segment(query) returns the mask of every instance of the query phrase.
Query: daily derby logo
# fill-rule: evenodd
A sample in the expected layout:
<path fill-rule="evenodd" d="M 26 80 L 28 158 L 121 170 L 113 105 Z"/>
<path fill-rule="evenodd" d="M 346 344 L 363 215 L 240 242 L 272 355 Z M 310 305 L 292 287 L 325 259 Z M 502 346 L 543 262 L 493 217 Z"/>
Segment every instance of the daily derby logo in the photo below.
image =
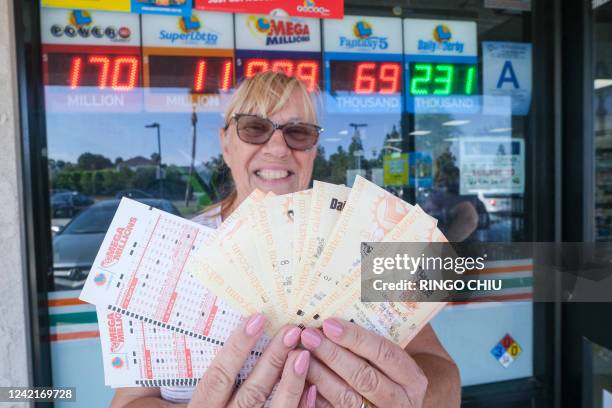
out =
<path fill-rule="evenodd" d="M 304 42 L 310 42 L 310 28 L 308 24 L 299 20 L 279 19 L 267 17 L 250 16 L 247 20 L 247 25 L 252 34 L 256 37 L 265 39 L 266 46 Z"/>
<path fill-rule="evenodd" d="M 322 16 L 326 16 L 330 14 L 330 10 L 327 8 L 321 6 L 317 6 L 313 0 L 305 0 L 303 5 L 297 5 L 297 11 L 304 13 L 310 13 Z"/>
<path fill-rule="evenodd" d="M 105 37 L 114 42 L 124 42 L 129 40 L 131 36 L 131 30 L 125 26 L 120 27 L 95 25 L 92 15 L 88 11 L 82 10 L 72 10 L 68 16 L 68 24 L 64 25 L 60 24 L 53 24 L 50 30 L 51 34 L 55 37 L 60 37 L 64 36 L 70 38 L 87 38 L 91 37 L 101 39 Z"/>
<path fill-rule="evenodd" d="M 172 42 L 180 41 L 194 43 L 205 45 L 216 45 L 220 34 L 211 32 L 204 31 L 200 19 L 195 14 L 191 16 L 180 17 L 177 24 L 178 30 L 174 31 L 161 30 L 159 36 L 160 40 Z"/>
<path fill-rule="evenodd" d="M 465 43 L 458 41 L 453 41 L 453 35 L 450 27 L 445 24 L 439 24 L 435 26 L 432 35 L 432 39 L 426 40 L 418 39 L 418 50 L 420 51 L 433 53 L 437 51 L 461 53 L 464 53 Z"/>
<path fill-rule="evenodd" d="M 350 50 L 356 49 L 379 50 L 385 50 L 389 46 L 387 37 L 374 36 L 372 26 L 367 20 L 359 20 L 353 26 L 353 34 L 354 38 L 349 38 L 345 36 L 339 36 L 339 46 Z"/>

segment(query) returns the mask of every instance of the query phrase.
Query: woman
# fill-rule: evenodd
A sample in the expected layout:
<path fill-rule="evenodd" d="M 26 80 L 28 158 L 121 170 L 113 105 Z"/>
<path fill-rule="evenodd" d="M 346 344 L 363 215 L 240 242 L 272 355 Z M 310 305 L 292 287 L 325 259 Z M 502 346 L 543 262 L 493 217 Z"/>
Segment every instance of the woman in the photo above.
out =
<path fill-rule="evenodd" d="M 265 316 L 256 314 L 243 322 L 229 338 L 195 389 L 124 388 L 117 390 L 112 407 L 133 407 L 174 406 L 170 399 L 195 407 L 261 407 L 271 394 L 275 384 L 279 382 L 271 403 L 273 407 L 321 406 L 362 407 L 458 407 L 460 400 L 460 387 L 458 370 L 439 342 L 431 327 L 427 325 L 404 350 L 384 338 L 346 321 L 329 319 L 323 323 L 322 330 L 287 325 L 276 334 L 246 381 L 238 390 L 234 390 L 234 380 L 247 357 L 264 330 Z M 239 86 L 225 115 L 225 126 L 219 134 L 224 159 L 231 171 L 236 190 L 219 205 L 196 219 L 215 228 L 256 188 L 278 194 L 285 194 L 306 189 L 310 183 L 319 132 L 312 96 L 302 82 L 281 73 L 265 72 L 246 80 Z"/>

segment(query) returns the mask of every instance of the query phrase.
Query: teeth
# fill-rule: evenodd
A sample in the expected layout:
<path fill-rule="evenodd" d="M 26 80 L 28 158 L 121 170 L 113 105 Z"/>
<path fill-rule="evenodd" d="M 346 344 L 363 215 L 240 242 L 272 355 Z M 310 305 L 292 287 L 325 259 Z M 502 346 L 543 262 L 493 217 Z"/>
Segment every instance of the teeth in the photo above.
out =
<path fill-rule="evenodd" d="M 270 180 L 281 179 L 287 177 L 289 174 L 289 172 L 285 170 L 260 170 L 256 172 L 256 175 L 264 179 Z"/>

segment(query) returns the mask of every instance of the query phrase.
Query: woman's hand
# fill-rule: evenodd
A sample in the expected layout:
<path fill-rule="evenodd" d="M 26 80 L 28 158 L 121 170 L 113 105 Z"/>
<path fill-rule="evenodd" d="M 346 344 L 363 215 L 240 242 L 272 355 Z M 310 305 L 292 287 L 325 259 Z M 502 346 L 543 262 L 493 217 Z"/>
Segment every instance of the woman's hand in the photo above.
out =
<path fill-rule="evenodd" d="M 317 391 L 326 401 L 317 400 L 318 404 L 329 404 L 335 407 L 361 408 L 365 398 L 378 407 L 398 407 L 421 408 L 426 393 L 428 382 L 424 373 L 411 356 L 399 346 L 390 341 L 355 324 L 339 319 L 328 319 L 323 324 L 323 333 L 319 330 L 308 328 L 301 333 L 301 342 L 317 359 L 312 359 L 307 379 L 309 383 L 316 385 Z"/>
<path fill-rule="evenodd" d="M 312 386 L 304 393 L 304 388 L 306 376 L 310 362 L 310 353 L 306 350 L 293 350 L 300 340 L 301 329 L 292 325 L 286 325 L 275 335 L 245 382 L 236 391 L 235 379 L 263 332 L 266 320 L 262 314 L 256 314 L 241 324 L 229 337 L 203 376 L 194 393 L 188 407 L 210 407 L 215 408 L 228 407 L 254 407 L 263 406 L 281 376 L 281 380 L 272 398 L 271 407 L 314 407 L 316 396 L 316 387 Z"/>

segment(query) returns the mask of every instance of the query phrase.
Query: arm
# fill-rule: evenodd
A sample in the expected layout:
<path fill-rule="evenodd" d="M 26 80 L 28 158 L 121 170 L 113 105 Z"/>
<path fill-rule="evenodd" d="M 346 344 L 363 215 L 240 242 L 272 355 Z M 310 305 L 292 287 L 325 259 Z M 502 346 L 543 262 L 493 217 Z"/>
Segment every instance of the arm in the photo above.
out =
<path fill-rule="evenodd" d="M 424 401 L 424 407 L 459 407 L 461 398 L 461 390 L 459 370 L 454 362 L 440 343 L 430 324 L 428 324 L 411 342 L 405 349 L 417 363 L 423 371 L 428 380 L 428 385 Z"/>
<path fill-rule="evenodd" d="M 473 204 L 468 201 L 463 201 L 454 206 L 451 210 L 451 215 L 452 220 L 446 233 L 447 238 L 451 242 L 462 242 L 468 237 L 477 229 L 479 220 L 478 214 Z"/>

